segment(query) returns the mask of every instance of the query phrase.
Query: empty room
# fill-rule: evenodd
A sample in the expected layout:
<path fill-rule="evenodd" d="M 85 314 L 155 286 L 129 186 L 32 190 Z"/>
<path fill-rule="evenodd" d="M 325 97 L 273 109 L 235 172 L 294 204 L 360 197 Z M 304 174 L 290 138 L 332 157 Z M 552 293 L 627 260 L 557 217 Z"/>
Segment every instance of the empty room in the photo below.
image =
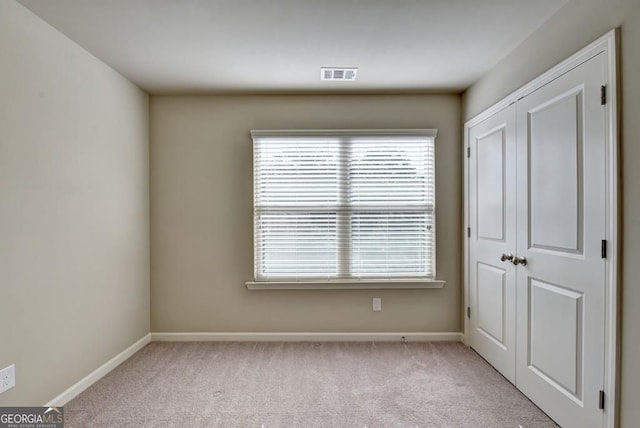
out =
<path fill-rule="evenodd" d="M 0 0 L 0 427 L 571 427 L 633 428 L 640 422 L 640 314 L 640 167 L 640 1 L 631 0 Z"/>

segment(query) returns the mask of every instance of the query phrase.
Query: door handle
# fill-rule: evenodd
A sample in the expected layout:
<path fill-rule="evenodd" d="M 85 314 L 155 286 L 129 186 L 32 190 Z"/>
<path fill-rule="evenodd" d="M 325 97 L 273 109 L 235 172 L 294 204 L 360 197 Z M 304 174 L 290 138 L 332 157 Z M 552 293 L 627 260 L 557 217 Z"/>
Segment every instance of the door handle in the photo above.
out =
<path fill-rule="evenodd" d="M 513 264 L 517 266 L 518 265 L 526 266 L 527 265 L 527 261 L 526 257 L 514 257 L 512 261 Z"/>
<path fill-rule="evenodd" d="M 503 253 L 500 258 L 500 261 L 504 262 L 507 261 L 512 261 L 514 257 L 512 254 L 508 253 Z"/>

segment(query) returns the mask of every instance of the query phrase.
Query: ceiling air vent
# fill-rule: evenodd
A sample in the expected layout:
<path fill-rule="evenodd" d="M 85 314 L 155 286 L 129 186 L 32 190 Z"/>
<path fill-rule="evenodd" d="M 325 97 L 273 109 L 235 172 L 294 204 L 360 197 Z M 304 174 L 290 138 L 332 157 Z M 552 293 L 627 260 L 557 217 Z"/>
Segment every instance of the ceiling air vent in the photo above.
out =
<path fill-rule="evenodd" d="M 357 74 L 358 68 L 335 68 L 321 67 L 321 80 L 342 81 L 351 81 L 355 80 Z"/>

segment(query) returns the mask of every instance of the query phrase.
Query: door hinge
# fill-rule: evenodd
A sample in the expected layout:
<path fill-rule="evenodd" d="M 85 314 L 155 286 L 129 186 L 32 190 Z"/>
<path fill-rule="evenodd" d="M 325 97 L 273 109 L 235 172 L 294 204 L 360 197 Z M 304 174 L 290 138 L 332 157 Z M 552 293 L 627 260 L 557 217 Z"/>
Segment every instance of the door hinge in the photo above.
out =
<path fill-rule="evenodd" d="M 471 152 L 471 148 L 469 147 L 467 147 L 467 157 L 470 158 Z"/>
<path fill-rule="evenodd" d="M 470 239 L 471 235 L 471 230 L 469 226 L 467 229 L 467 237 L 469 237 Z"/>
<path fill-rule="evenodd" d="M 467 307 L 467 318 L 470 318 L 471 316 L 471 308 L 469 307 Z"/>
<path fill-rule="evenodd" d="M 607 240 L 602 240 L 601 243 L 601 257 L 602 259 L 606 259 L 607 257 Z"/>
<path fill-rule="evenodd" d="M 601 105 L 606 105 L 607 100 L 607 96 L 606 85 L 602 85 L 601 88 Z"/>
<path fill-rule="evenodd" d="M 605 408 L 605 392 L 602 390 L 600 390 L 599 393 L 599 409 L 604 410 Z"/>

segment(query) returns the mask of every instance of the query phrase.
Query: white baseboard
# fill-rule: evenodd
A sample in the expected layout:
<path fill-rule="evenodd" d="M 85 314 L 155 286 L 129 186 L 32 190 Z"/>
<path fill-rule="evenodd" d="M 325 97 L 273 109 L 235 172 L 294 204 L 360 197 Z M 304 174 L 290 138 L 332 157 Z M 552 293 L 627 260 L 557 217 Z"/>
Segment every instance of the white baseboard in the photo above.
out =
<path fill-rule="evenodd" d="M 347 333 L 287 332 L 272 333 L 256 332 L 194 332 L 172 333 L 159 332 L 151 334 L 151 340 L 161 342 L 215 341 L 264 341 L 317 342 L 357 341 L 361 342 L 366 341 L 401 341 L 403 336 L 407 342 L 446 341 L 462 342 L 464 337 L 462 332 L 409 332 L 405 333 L 399 332 L 385 332 L 363 333 L 351 332 Z"/>
<path fill-rule="evenodd" d="M 57 406 L 63 406 L 82 392 L 113 370 L 113 369 L 126 360 L 147 344 L 151 342 L 151 334 L 147 334 L 139 340 L 111 359 L 53 399 L 45 405 L 46 407 Z"/>

